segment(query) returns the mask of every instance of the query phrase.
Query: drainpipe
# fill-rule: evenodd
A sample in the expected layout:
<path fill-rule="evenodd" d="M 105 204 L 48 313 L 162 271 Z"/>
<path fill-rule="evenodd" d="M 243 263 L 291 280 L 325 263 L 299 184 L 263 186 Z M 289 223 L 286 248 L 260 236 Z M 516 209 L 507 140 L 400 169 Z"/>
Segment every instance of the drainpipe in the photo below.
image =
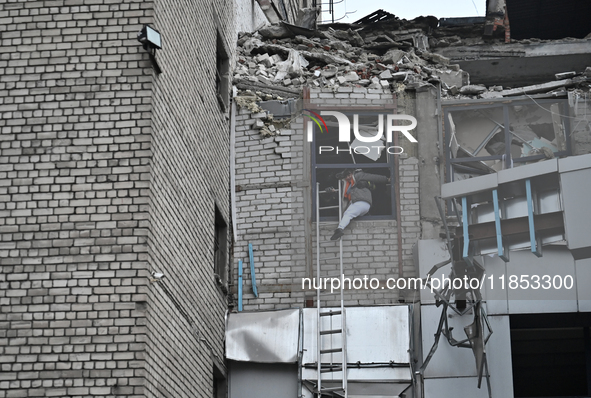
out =
<path fill-rule="evenodd" d="M 395 179 L 396 180 L 395 191 L 397 231 L 398 259 L 398 273 L 397 278 L 403 277 L 403 267 L 402 244 L 402 233 L 401 218 L 400 189 L 401 185 L 400 180 L 401 175 L 400 170 L 400 160 L 399 155 L 394 155 Z M 397 131 L 394 135 L 394 146 L 397 147 L 399 140 L 399 134 Z M 397 115 L 398 112 L 397 107 L 397 98 L 394 94 L 394 111 Z"/>

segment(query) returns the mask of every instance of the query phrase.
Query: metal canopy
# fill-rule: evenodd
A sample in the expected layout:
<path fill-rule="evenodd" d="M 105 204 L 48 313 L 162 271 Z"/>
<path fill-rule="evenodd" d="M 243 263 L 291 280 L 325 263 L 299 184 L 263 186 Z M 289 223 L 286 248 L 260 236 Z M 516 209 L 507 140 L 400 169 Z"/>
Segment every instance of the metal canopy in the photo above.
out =
<path fill-rule="evenodd" d="M 297 363 L 298 341 L 300 325 L 300 309 L 290 309 L 286 310 L 265 312 L 246 312 L 229 314 L 227 321 L 226 340 L 226 357 L 231 360 L 265 363 Z"/>

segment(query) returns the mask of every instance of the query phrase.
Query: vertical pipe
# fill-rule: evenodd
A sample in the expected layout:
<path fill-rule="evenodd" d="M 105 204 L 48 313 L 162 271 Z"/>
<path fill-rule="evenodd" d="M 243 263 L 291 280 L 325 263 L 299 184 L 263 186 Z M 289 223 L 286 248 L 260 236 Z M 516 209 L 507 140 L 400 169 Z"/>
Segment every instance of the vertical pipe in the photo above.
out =
<path fill-rule="evenodd" d="M 320 302 L 320 288 L 321 284 L 320 273 L 320 246 L 319 242 L 320 238 L 320 231 L 319 227 L 320 223 L 319 219 L 320 215 L 319 204 L 319 198 L 320 184 L 316 181 L 316 201 L 315 205 L 316 209 L 316 269 L 317 287 L 316 285 L 317 293 L 317 333 L 317 382 L 318 396 L 321 397 L 321 352 L 320 354 L 321 349 L 320 320 L 320 313 L 321 309 Z"/>
<path fill-rule="evenodd" d="M 237 111 L 236 107 L 236 103 L 232 100 L 231 112 L 230 135 L 230 191 L 231 205 L 232 231 L 234 242 L 237 242 L 237 226 L 236 195 L 235 188 L 236 184 L 235 179 L 235 151 L 236 129 L 236 115 Z"/>
<path fill-rule="evenodd" d="M 504 124 L 505 142 L 505 168 L 507 169 L 512 168 L 511 146 L 512 136 L 509 127 L 509 117 L 508 106 L 504 106 L 503 109 Z"/>
<path fill-rule="evenodd" d="M 444 143 L 444 138 L 443 134 L 442 121 L 441 119 L 442 115 L 441 96 L 442 84 L 440 81 L 438 85 L 436 108 L 438 140 L 439 153 L 438 170 L 440 173 L 440 185 L 443 185 L 445 182 L 445 168 L 441 166 L 441 160 L 445 157 L 444 151 L 446 147 Z"/>
<path fill-rule="evenodd" d="M 498 194 L 498 190 L 494 189 L 492 192 L 493 197 L 493 201 L 495 220 L 495 224 L 497 244 L 498 256 L 505 262 L 509 261 L 508 257 L 508 253 L 505 252 L 504 247 L 502 233 L 501 229 L 500 216 Z"/>
<path fill-rule="evenodd" d="M 238 268 L 238 310 L 240 313 L 243 309 L 243 264 L 242 260 L 239 260 Z"/>
<path fill-rule="evenodd" d="M 400 167 L 400 162 L 399 155 L 394 155 L 394 177 L 396 181 L 395 186 L 396 217 L 397 227 L 397 245 L 398 273 L 397 278 L 404 277 L 403 268 L 402 237 L 401 214 L 401 200 L 400 189 L 401 185 L 400 182 L 401 178 Z M 394 146 L 398 148 L 399 140 L 399 132 L 393 133 Z M 397 103 L 395 103 L 394 113 L 397 113 Z M 395 97 L 393 101 L 397 101 Z M 391 182 L 392 184 L 392 177 Z"/>
<path fill-rule="evenodd" d="M 528 218 L 530 238 L 531 250 L 537 257 L 542 257 L 541 246 L 540 242 L 536 238 L 535 228 L 534 223 L 534 218 L 533 197 L 531 185 L 531 181 L 528 177 L 525 182 L 526 184 L 526 191 L 528 211 Z"/>
<path fill-rule="evenodd" d="M 469 211 L 467 202 L 467 198 L 465 195 L 462 199 L 462 216 L 463 238 L 463 252 L 462 256 L 464 260 L 469 260 L 469 246 L 470 240 L 469 242 L 468 215 Z"/>
<path fill-rule="evenodd" d="M 250 269 L 251 273 L 252 289 L 254 294 L 258 299 L 258 294 L 257 290 L 256 281 L 255 269 L 254 262 L 253 247 L 251 243 L 249 243 L 249 251 Z"/>
<path fill-rule="evenodd" d="M 299 334 L 298 343 L 298 398 L 302 398 L 302 394 L 303 374 L 302 368 L 304 344 L 304 333 L 303 314 L 303 310 L 301 307 L 299 310 L 299 331 L 298 336 Z"/>
<path fill-rule="evenodd" d="M 343 258 L 343 252 L 342 237 L 339 241 L 339 250 L 340 272 L 341 277 L 340 290 L 340 299 L 341 321 L 341 338 L 342 350 L 341 354 L 342 358 L 342 386 L 345 396 L 344 398 L 348 398 L 347 385 L 347 361 L 346 338 L 346 317 L 344 303 L 344 281 Z M 338 185 L 339 189 L 338 193 L 339 197 L 339 225 L 342 218 L 342 202 L 343 194 L 341 189 L 342 185 L 341 181 L 339 179 Z"/>
<path fill-rule="evenodd" d="M 303 161 L 303 186 L 302 191 L 304 199 L 304 218 L 306 221 L 304 225 L 305 256 L 306 276 L 312 278 L 314 274 L 313 249 L 313 244 L 312 240 L 313 232 L 312 227 L 313 211 L 315 204 L 309 205 L 310 200 L 314 203 L 314 197 L 311 189 L 315 186 L 315 173 L 311 172 L 311 165 L 315 164 L 315 153 L 310 149 L 315 147 L 315 140 L 314 134 L 310 143 L 304 140 L 303 145 L 303 149 L 304 159 L 311 159 L 311 161 Z M 309 87 L 304 87 L 302 93 L 304 104 L 304 108 L 310 107 L 310 91 Z M 302 121 L 304 129 L 306 126 L 305 122 Z M 310 297 L 306 295 L 305 299 Z"/>

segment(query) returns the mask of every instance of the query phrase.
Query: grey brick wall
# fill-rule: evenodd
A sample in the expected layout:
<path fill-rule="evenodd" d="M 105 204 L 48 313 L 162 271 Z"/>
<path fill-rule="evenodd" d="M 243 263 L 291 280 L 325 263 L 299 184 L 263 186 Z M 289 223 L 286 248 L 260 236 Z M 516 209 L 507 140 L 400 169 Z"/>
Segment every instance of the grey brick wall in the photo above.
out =
<path fill-rule="evenodd" d="M 238 241 L 235 246 L 234 270 L 238 265 L 238 259 L 244 261 L 244 310 L 274 309 L 304 306 L 306 299 L 314 299 L 314 292 L 301 290 L 301 278 L 314 277 L 315 261 L 315 225 L 312 221 L 311 159 L 309 143 L 305 142 L 303 116 L 295 118 L 288 129 L 282 129 L 276 137 L 263 138 L 252 126 L 256 119 L 245 109 L 241 109 L 236 119 L 236 180 Z M 418 195 L 418 160 L 413 156 L 400 159 L 401 207 L 403 265 L 398 264 L 397 220 L 353 221 L 344 238 L 344 260 L 345 276 L 353 278 L 365 276 L 378 278 L 383 284 L 389 277 L 414 276 L 412 261 L 412 246 L 420 234 Z M 310 92 L 311 103 L 358 107 L 388 105 L 393 103 L 392 93 L 388 91 L 342 87 L 338 91 L 315 89 Z M 397 289 L 357 290 L 345 290 L 346 305 L 368 305 L 397 303 L 400 297 Z M 248 243 L 253 243 L 255 270 L 259 297 L 255 298 L 252 291 L 248 251 Z M 337 223 L 322 223 L 321 228 L 322 245 L 328 242 Z M 323 266 L 327 276 L 337 276 L 338 261 Z M 329 244 L 320 250 L 324 253 L 338 253 L 338 245 Z M 328 296 L 328 305 L 337 303 Z M 232 281 L 237 284 L 237 270 Z M 401 108 L 398 113 L 406 113 Z"/>
<path fill-rule="evenodd" d="M 146 397 L 180 397 L 213 396 L 213 361 L 223 358 L 224 318 L 227 305 L 226 297 L 214 279 L 214 226 L 216 202 L 229 226 L 229 133 L 228 114 L 221 111 L 216 96 L 216 31 L 218 27 L 228 50 L 233 51 L 233 10 L 231 1 L 203 2 L 162 0 L 155 3 L 155 26 L 162 34 L 164 47 L 157 57 L 163 73 L 154 78 L 150 204 L 150 233 L 149 238 L 150 270 L 165 273 L 163 280 L 151 284 L 149 288 L 146 363 Z"/>
<path fill-rule="evenodd" d="M 143 354 L 145 344 L 148 192 L 149 178 L 150 137 L 145 128 L 151 104 L 151 73 L 135 38 L 140 24 L 151 21 L 150 13 L 151 3 L 138 1 L 6 1 L 0 4 L 0 129 L 1 133 L 0 178 L 0 234 L 0 397 L 119 395 L 124 396 L 142 396 Z"/>
<path fill-rule="evenodd" d="M 217 101 L 215 91 L 215 31 L 212 3 L 125 0 L 59 0 L 51 1 L 3 1 L 0 10 L 0 397 L 58 396 L 63 397 L 100 396 L 212 396 L 212 362 L 222 356 L 225 296 L 213 277 L 214 202 L 228 218 L 228 122 Z M 145 22 L 162 31 L 164 48 L 157 54 L 164 73 L 157 78 L 146 55 L 135 36 Z M 222 32 L 233 32 L 233 11 L 229 1 L 214 4 Z M 156 270 L 166 274 L 163 281 L 150 283 L 149 272 Z M 227 43 L 235 42 L 229 33 L 224 38 Z"/>

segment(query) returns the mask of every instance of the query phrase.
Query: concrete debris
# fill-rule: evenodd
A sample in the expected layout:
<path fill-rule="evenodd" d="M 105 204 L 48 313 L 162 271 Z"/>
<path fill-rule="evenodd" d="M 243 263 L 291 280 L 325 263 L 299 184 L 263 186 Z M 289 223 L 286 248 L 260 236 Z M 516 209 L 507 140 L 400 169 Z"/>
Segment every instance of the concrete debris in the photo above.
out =
<path fill-rule="evenodd" d="M 478 96 L 481 98 L 489 99 L 494 98 L 501 98 L 504 96 L 500 93 L 495 91 L 487 91 L 482 93 Z"/>
<path fill-rule="evenodd" d="M 278 135 L 280 133 L 280 129 L 284 128 L 287 124 L 289 120 L 285 119 L 275 120 L 273 115 L 267 111 L 262 109 L 258 106 L 259 112 L 251 113 L 250 117 L 253 119 L 252 130 L 258 130 L 262 137 L 264 138 Z M 239 104 L 245 104 L 245 99 L 240 102 L 236 102 Z M 242 98 L 244 96 L 239 96 L 238 99 Z"/>
<path fill-rule="evenodd" d="M 359 76 L 356 72 L 352 71 L 350 72 L 348 72 L 344 77 L 346 82 L 354 82 L 360 80 Z"/>
<path fill-rule="evenodd" d="M 574 71 L 569 71 L 571 72 L 567 72 L 559 73 L 555 74 L 556 81 L 557 80 L 562 80 L 574 77 L 578 74 Z"/>
<path fill-rule="evenodd" d="M 469 85 L 469 74 L 463 71 L 445 70 L 433 70 L 431 75 L 438 77 L 441 82 L 445 83 L 448 87 L 454 86 L 457 88 Z"/>
<path fill-rule="evenodd" d="M 263 129 L 261 128 L 265 127 L 265 123 L 261 120 L 260 119 L 256 119 L 252 127 L 254 129 Z"/>
<path fill-rule="evenodd" d="M 388 70 L 384 70 L 381 74 L 380 72 L 379 78 L 382 79 L 392 79 L 392 75 L 391 71 L 387 69 Z"/>
<path fill-rule="evenodd" d="M 296 21 L 296 25 L 303 28 L 313 30 L 316 28 L 316 23 L 320 9 L 318 8 L 304 8 L 299 10 L 297 16 Z"/>
<path fill-rule="evenodd" d="M 276 24 L 274 25 L 266 26 L 262 28 L 258 31 L 261 36 L 266 39 L 281 39 L 291 37 L 293 37 L 293 33 L 281 24 Z"/>
<path fill-rule="evenodd" d="M 381 59 L 382 64 L 398 64 L 402 59 L 405 55 L 405 52 L 401 50 L 395 49 L 389 49 L 384 55 Z"/>
<path fill-rule="evenodd" d="M 317 9 L 300 9 L 297 25 L 290 25 L 282 22 L 265 27 L 254 33 L 243 33 L 239 35 L 236 63 L 233 74 L 233 84 L 238 90 L 239 97 L 244 91 L 260 100 L 274 100 L 286 98 L 300 98 L 303 86 L 332 89 L 336 93 L 340 87 L 365 87 L 373 89 L 388 88 L 393 91 L 412 90 L 428 85 L 440 85 L 443 98 L 498 98 L 508 96 L 550 92 L 554 90 L 575 86 L 588 90 L 591 67 L 583 72 L 567 72 L 555 74 L 557 81 L 520 88 L 504 88 L 497 85 L 489 87 L 471 83 L 469 74 L 444 56 L 433 52 L 436 47 L 465 46 L 484 44 L 482 37 L 483 23 L 438 25 L 433 17 L 420 17 L 410 21 L 402 20 L 392 15 L 375 22 L 349 24 L 339 23 L 316 26 Z M 502 34 L 487 38 L 487 43 L 504 42 Z"/>
<path fill-rule="evenodd" d="M 565 80 L 561 80 L 542 84 L 523 87 L 519 88 L 504 90 L 500 92 L 503 96 L 511 96 L 527 94 L 532 94 L 546 92 L 559 88 L 564 87 L 572 87 L 575 83 L 575 79 L 566 79 Z"/>
<path fill-rule="evenodd" d="M 241 95 L 236 97 L 235 100 L 236 103 L 239 107 L 248 109 L 252 113 L 258 113 L 262 111 L 262 109 L 257 103 L 257 99 L 256 95 L 253 95 L 245 92 Z"/>
<path fill-rule="evenodd" d="M 450 60 L 442 55 L 428 52 L 422 52 L 422 57 L 430 61 L 435 64 L 448 65 L 450 64 Z"/>
<path fill-rule="evenodd" d="M 318 71 L 323 77 L 328 78 L 334 77 L 339 71 L 339 68 L 333 65 L 328 65 L 324 70 Z"/>
<path fill-rule="evenodd" d="M 421 28 L 430 28 L 421 21 L 420 28 L 410 27 L 396 19 L 375 25 L 378 27 L 341 24 L 320 27 L 311 34 L 293 34 L 293 25 L 279 24 L 265 27 L 252 34 L 242 34 L 238 41 L 238 55 L 232 82 L 240 90 L 263 91 L 262 100 L 284 96 L 277 90 L 284 87 L 299 91 L 304 85 L 335 90 L 343 86 L 350 86 L 395 89 L 391 82 L 413 82 L 407 89 L 413 89 L 439 81 L 434 78 L 433 69 L 443 74 L 460 74 L 453 84 L 459 87 L 464 83 L 468 84 L 468 79 L 460 76 L 468 76 L 455 65 L 450 69 L 448 59 L 428 51 L 427 37 Z M 302 10 L 302 15 L 313 15 L 309 11 L 305 14 Z"/>
<path fill-rule="evenodd" d="M 481 94 L 487 91 L 487 88 L 483 86 L 479 85 L 468 85 L 460 88 L 460 94 L 465 95 L 476 95 Z"/>

